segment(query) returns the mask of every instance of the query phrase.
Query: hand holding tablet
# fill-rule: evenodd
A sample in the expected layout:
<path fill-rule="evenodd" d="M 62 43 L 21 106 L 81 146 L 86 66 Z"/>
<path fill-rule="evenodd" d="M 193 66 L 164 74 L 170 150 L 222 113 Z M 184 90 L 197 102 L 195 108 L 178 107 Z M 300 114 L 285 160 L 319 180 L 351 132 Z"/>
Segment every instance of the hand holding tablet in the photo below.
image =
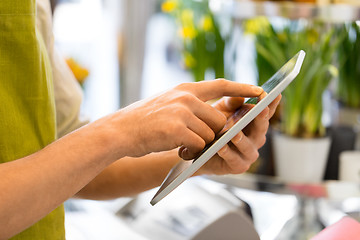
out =
<path fill-rule="evenodd" d="M 154 205 L 167 195 L 189 177 L 191 176 L 212 157 L 226 144 L 240 132 L 276 98 L 295 78 L 299 72 L 305 56 L 305 52 L 302 50 L 292 58 L 281 68 L 265 83 L 261 86 L 267 94 L 259 98 L 252 98 L 245 102 L 251 104 L 257 104 L 252 108 L 243 116 L 239 120 L 239 114 L 237 111 L 233 116 L 229 118 L 226 131 L 220 134 L 209 144 L 203 150 L 193 161 L 182 161 L 179 163 L 171 170 L 152 200 L 150 204 Z"/>

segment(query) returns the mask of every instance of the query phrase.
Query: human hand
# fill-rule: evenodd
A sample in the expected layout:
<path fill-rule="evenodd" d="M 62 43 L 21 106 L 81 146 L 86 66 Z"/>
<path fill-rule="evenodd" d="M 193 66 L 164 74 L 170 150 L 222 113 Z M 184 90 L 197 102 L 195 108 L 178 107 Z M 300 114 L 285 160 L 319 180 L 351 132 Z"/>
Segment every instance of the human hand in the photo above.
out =
<path fill-rule="evenodd" d="M 206 103 L 206 101 L 224 96 L 245 97 L 255 97 L 260 95 L 263 90 L 255 86 L 219 79 L 220 80 L 206 81 L 195 83 L 184 83 L 164 93 L 149 99 L 143 100 L 133 104 L 108 117 L 107 118 L 107 131 L 111 130 L 110 134 L 119 136 L 111 138 L 115 141 L 115 146 L 120 156 L 122 151 L 122 155 L 136 157 L 145 155 L 149 153 L 170 150 L 182 146 L 179 156 L 185 159 L 189 159 L 193 158 L 204 148 L 206 144 L 212 141 L 217 133 L 223 128 L 227 120 L 226 113 L 221 109 L 215 108 Z"/>
<path fill-rule="evenodd" d="M 265 135 L 268 129 L 269 124 L 269 120 L 273 115 L 281 99 L 281 94 L 276 99 L 255 118 L 243 131 L 238 134 L 226 145 L 210 160 L 199 170 L 197 174 L 237 174 L 242 173 L 248 170 L 252 163 L 256 161 L 259 156 L 258 149 L 264 145 L 266 141 L 266 137 Z M 214 106 L 226 116 L 229 120 L 224 129 L 226 129 L 233 125 L 234 121 L 236 121 L 240 118 L 254 106 L 250 104 L 244 104 L 244 98 L 238 97 L 233 97 L 231 98 L 224 98 L 219 100 Z M 236 112 L 235 120 L 233 114 Z"/>

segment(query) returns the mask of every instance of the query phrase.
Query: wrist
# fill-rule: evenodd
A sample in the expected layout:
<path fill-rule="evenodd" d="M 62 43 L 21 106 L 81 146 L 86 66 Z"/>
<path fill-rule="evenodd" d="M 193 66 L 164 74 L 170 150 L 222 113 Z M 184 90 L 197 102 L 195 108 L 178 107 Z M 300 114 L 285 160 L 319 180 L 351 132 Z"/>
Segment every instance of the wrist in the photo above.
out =
<path fill-rule="evenodd" d="M 137 157 L 145 155 L 146 153 L 140 143 L 141 141 L 141 137 L 139 133 L 137 133 L 137 128 L 135 127 L 139 123 L 130 122 L 131 118 L 127 117 L 128 113 L 125 113 L 121 110 L 117 112 L 100 119 L 90 124 L 93 131 L 98 139 L 98 143 L 100 147 L 104 148 L 104 153 L 113 158 L 114 159 L 119 159 L 125 157 Z"/>

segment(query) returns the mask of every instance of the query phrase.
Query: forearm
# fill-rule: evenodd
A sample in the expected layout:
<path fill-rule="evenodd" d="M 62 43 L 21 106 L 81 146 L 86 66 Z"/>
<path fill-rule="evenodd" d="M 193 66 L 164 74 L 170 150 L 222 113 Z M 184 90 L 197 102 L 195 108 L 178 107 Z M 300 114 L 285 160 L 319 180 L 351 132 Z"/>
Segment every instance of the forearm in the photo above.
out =
<path fill-rule="evenodd" d="M 158 186 L 160 185 L 170 170 L 180 159 L 177 154 L 177 150 L 172 150 L 172 151 L 150 154 L 143 157 L 133 158 L 125 157 L 113 163 L 102 172 L 79 192 L 76 195 L 76 197 L 83 198 L 101 200 L 110 199 L 127 196 L 131 196 Z"/>
<path fill-rule="evenodd" d="M 95 132 L 96 128 L 84 128 L 67 136 L 60 140 L 51 144 L 42 150 L 34 154 L 12 162 L 0 164 L 0 175 L 2 180 L 0 184 L 0 239 L 7 239 L 17 233 L 28 227 L 46 215 L 67 199 L 71 197 L 90 181 L 108 165 L 112 163 L 115 159 L 113 155 L 108 153 L 107 145 L 99 131 Z"/>

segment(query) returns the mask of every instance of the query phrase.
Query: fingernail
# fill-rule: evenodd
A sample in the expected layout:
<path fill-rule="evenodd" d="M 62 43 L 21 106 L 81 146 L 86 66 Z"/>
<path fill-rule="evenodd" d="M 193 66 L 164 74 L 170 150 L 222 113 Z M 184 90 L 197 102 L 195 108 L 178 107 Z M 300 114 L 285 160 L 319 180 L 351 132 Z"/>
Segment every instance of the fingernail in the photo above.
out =
<path fill-rule="evenodd" d="M 189 154 L 189 152 L 187 148 L 184 148 L 181 153 L 181 157 L 184 159 L 186 159 Z"/>
<path fill-rule="evenodd" d="M 218 152 L 222 155 L 224 155 L 228 150 L 228 145 L 223 145 L 225 146 L 221 148 Z"/>
<path fill-rule="evenodd" d="M 255 86 L 252 86 L 253 90 L 255 91 L 260 95 L 263 91 L 263 89 L 261 87 L 257 86 L 253 85 Z"/>
<path fill-rule="evenodd" d="M 182 156 L 181 157 L 185 160 L 189 160 L 194 158 L 195 156 L 195 154 L 191 152 L 190 152 L 188 148 L 185 148 L 182 153 Z"/>
<path fill-rule="evenodd" d="M 236 135 L 235 139 L 234 139 L 236 144 L 240 143 L 242 140 L 244 136 L 243 132 L 242 134 L 241 132 L 240 134 Z"/>

